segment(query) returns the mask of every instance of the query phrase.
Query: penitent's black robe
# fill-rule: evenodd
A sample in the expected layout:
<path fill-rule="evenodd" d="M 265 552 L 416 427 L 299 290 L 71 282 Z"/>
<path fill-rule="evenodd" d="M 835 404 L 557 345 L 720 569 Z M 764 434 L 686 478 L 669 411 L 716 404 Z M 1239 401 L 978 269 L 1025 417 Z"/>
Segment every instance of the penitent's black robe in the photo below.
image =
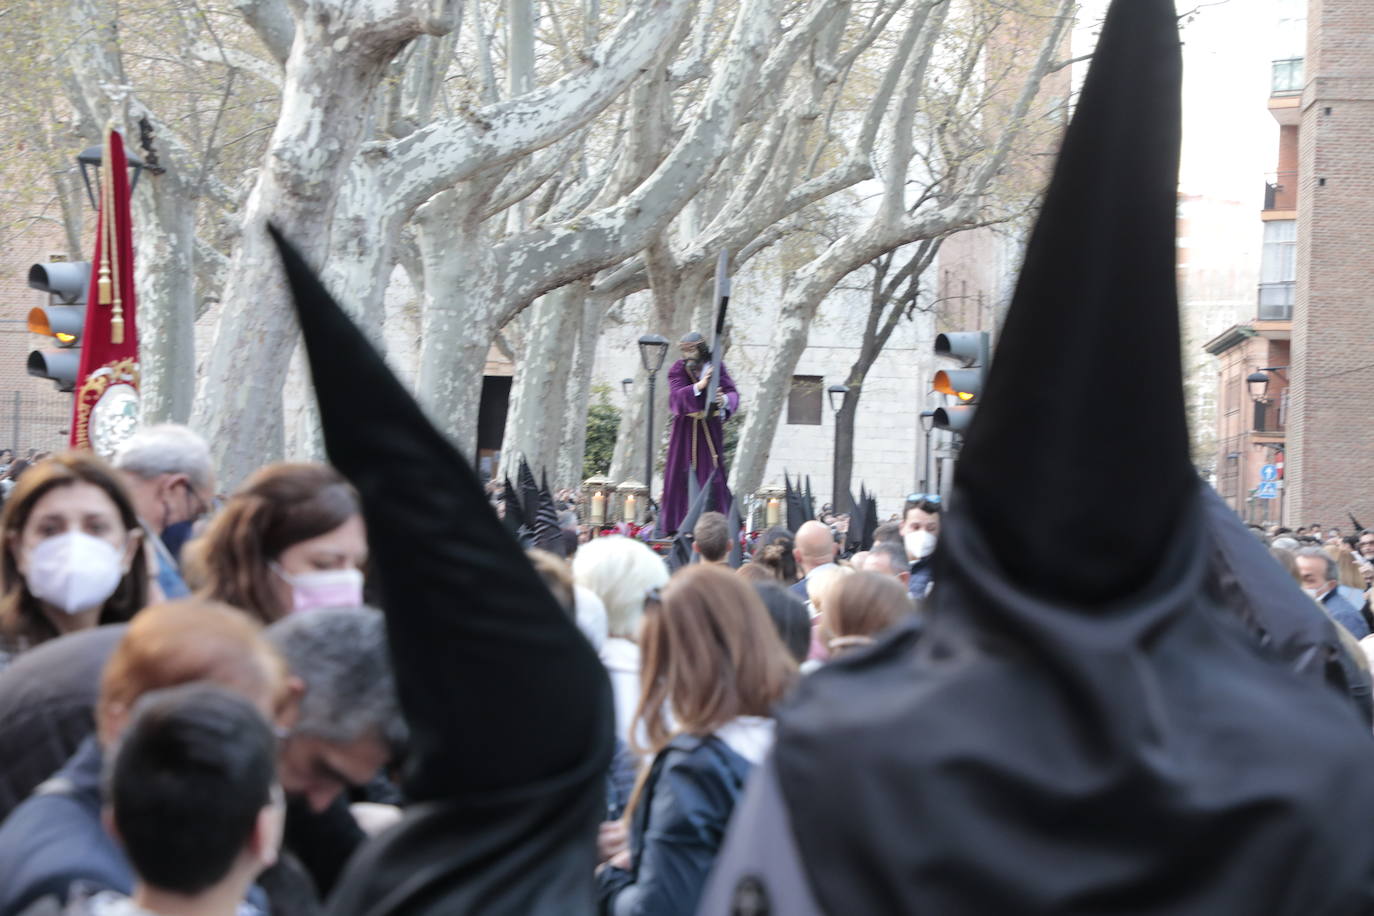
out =
<path fill-rule="evenodd" d="M 379 579 L 398 694 L 411 733 L 402 784 L 410 804 L 401 823 L 365 845 L 350 862 L 327 907 L 334 916 L 593 913 L 596 829 L 604 814 L 604 776 L 612 750 L 613 721 L 609 680 L 595 652 L 542 584 L 512 536 L 497 519 L 472 468 L 435 429 L 295 252 L 278 236 L 308 352 L 329 456 L 360 492 L 375 574 Z"/>

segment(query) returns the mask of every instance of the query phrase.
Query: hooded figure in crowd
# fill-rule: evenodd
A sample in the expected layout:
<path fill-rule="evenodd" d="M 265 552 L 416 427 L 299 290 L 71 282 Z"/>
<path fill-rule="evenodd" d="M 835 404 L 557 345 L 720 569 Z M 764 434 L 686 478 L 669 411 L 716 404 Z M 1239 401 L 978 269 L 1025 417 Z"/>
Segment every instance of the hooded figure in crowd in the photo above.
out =
<path fill-rule="evenodd" d="M 401 783 L 409 804 L 400 823 L 358 850 L 332 895 L 326 912 L 338 916 L 485 913 L 593 913 L 595 840 L 605 809 L 605 775 L 614 743 L 610 683 L 594 650 L 540 580 L 517 542 L 497 518 L 473 469 L 435 428 L 291 246 L 274 232 L 295 298 L 331 462 L 357 487 L 369 535 L 373 570 L 379 581 L 398 696 L 411 735 Z"/>
<path fill-rule="evenodd" d="M 1114 0 L 1032 238 L 981 405 L 963 447 L 941 532 L 925 619 L 810 676 L 778 716 L 777 744 L 741 801 L 699 913 L 1120 914 L 1354 914 L 1374 910 L 1373 737 L 1352 696 L 1332 626 L 1197 477 L 1190 463 L 1180 368 L 1174 242 L 1182 59 L 1172 0 Z"/>

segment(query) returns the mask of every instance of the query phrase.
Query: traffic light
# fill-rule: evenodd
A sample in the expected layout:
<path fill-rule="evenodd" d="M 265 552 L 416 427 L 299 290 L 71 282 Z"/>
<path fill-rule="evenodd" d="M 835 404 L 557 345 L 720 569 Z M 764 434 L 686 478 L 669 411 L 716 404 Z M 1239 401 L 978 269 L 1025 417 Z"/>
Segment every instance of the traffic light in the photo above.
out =
<path fill-rule="evenodd" d="M 53 338 L 57 349 L 35 350 L 28 355 L 27 374 L 54 381 L 60 391 L 73 391 L 79 369 L 81 336 L 84 328 L 87 292 L 90 276 L 90 263 L 83 261 L 73 262 L 57 261 L 30 266 L 27 285 L 50 294 L 50 304 L 30 309 L 27 325 L 30 332 Z"/>
<path fill-rule="evenodd" d="M 932 382 L 932 390 L 956 398 L 959 403 L 934 410 L 933 427 L 961 433 L 965 431 L 971 422 L 978 400 L 982 393 L 989 362 L 989 335 L 985 331 L 944 333 L 937 335 L 934 348 L 936 355 L 956 359 L 962 362 L 963 368 L 937 371 Z"/>

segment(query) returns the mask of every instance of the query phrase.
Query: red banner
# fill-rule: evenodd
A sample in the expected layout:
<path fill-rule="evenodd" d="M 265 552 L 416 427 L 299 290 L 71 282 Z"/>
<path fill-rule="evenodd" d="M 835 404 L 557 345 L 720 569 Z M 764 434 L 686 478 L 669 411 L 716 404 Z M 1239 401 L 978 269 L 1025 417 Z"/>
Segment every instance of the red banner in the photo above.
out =
<path fill-rule="evenodd" d="M 136 312 L 129 172 L 121 134 L 111 129 L 106 140 L 101 169 L 99 214 L 75 394 L 71 441 L 73 448 L 88 449 L 108 458 L 125 438 L 138 427 L 140 380 Z"/>

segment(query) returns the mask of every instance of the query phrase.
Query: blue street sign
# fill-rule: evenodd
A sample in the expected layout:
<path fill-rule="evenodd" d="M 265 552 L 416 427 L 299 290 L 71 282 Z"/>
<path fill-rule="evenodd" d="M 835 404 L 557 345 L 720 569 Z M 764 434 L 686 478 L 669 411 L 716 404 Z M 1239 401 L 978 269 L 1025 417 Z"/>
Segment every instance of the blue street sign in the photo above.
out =
<path fill-rule="evenodd" d="M 1273 464 L 1264 464 L 1260 469 L 1260 479 L 1267 482 L 1277 480 L 1277 467 Z"/>
<path fill-rule="evenodd" d="M 1263 480 L 1260 484 L 1256 492 L 1256 497 L 1262 499 L 1274 499 L 1278 498 L 1278 490 L 1276 481 L 1272 480 Z"/>

